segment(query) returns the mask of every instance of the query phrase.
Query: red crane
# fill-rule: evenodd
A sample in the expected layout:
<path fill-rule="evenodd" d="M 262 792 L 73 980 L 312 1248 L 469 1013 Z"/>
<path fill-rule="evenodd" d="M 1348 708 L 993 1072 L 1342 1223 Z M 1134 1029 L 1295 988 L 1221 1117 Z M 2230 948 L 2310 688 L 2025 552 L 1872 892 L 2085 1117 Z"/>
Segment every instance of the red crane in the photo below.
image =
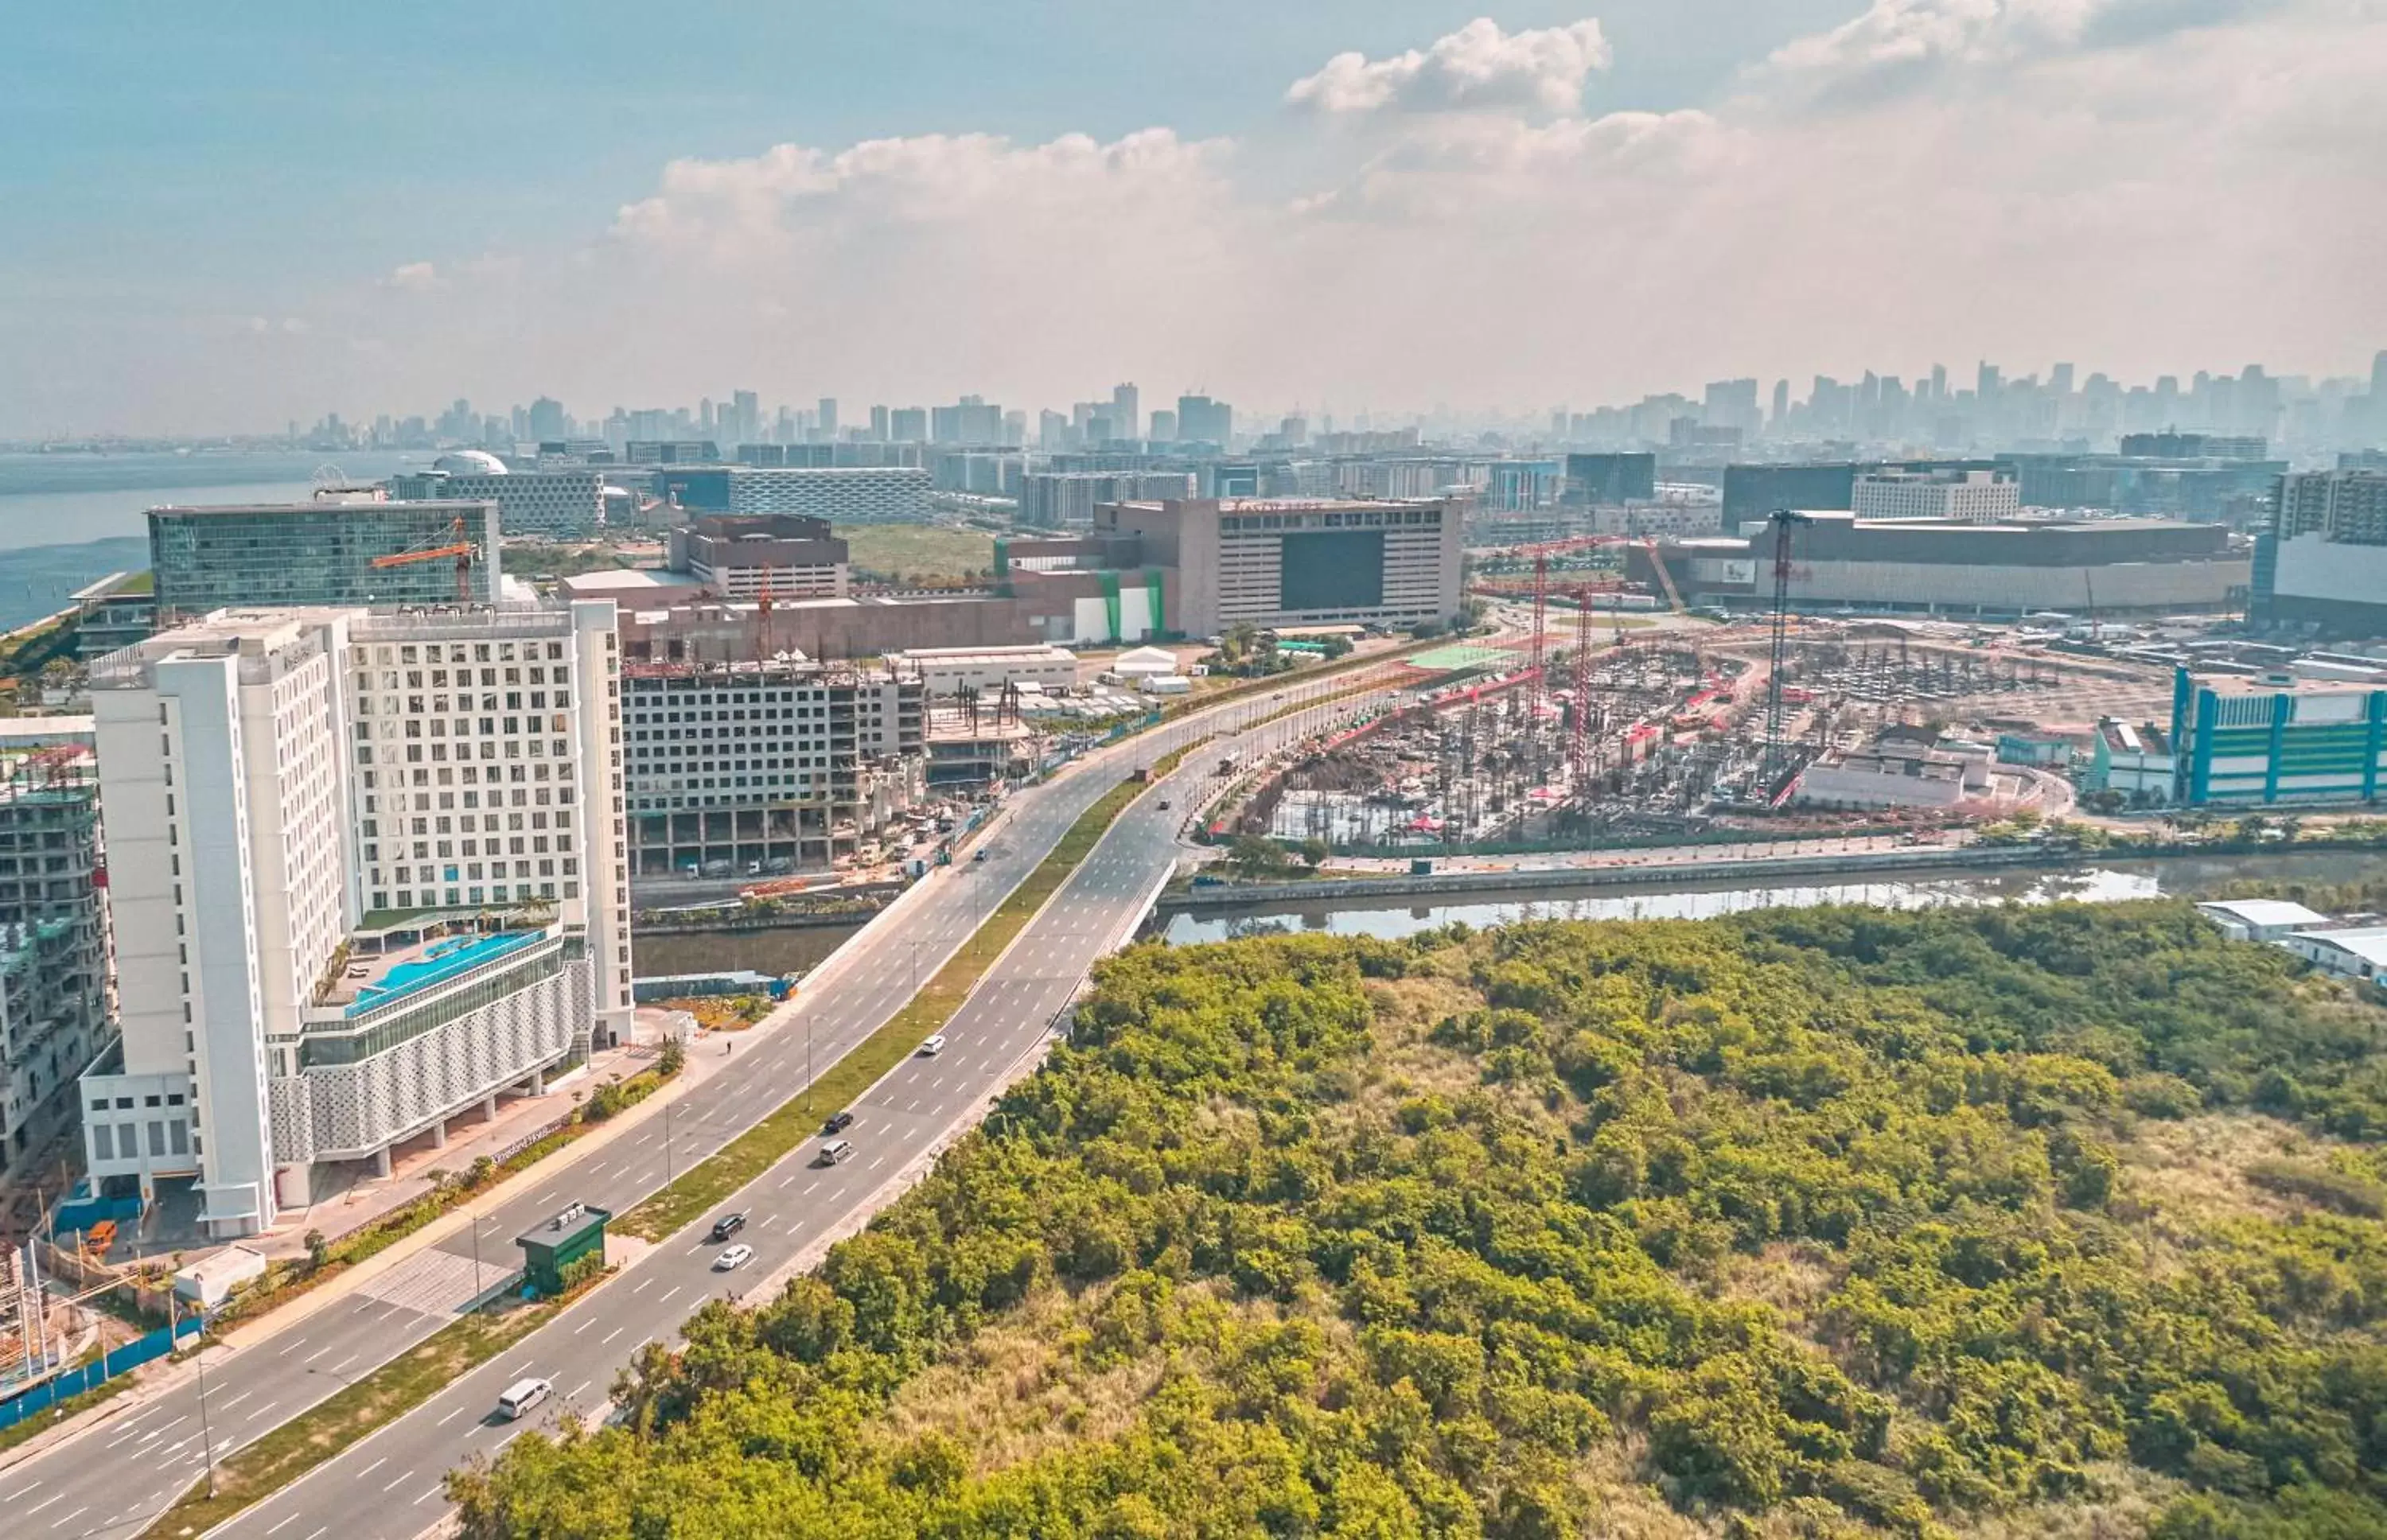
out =
<path fill-rule="evenodd" d="M 1591 701 L 1591 645 L 1593 618 L 1589 589 L 1578 590 L 1575 624 L 1575 649 L 1572 661 L 1570 761 L 1573 794 L 1580 800 L 1587 797 L 1589 785 L 1588 725 Z"/>
<path fill-rule="evenodd" d="M 1545 620 L 1547 571 L 1547 556 L 1535 554 L 1534 569 L 1532 635 L 1530 642 L 1529 732 L 1535 730 L 1539 720 L 1539 711 L 1545 693 L 1543 675 L 1545 658 Z"/>

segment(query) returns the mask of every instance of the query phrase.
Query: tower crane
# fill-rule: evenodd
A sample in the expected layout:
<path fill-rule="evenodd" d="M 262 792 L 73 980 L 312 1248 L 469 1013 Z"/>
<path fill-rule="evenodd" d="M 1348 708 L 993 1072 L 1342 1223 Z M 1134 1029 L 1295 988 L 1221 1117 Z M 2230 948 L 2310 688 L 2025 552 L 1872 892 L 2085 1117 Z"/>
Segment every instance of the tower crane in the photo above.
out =
<path fill-rule="evenodd" d="M 1774 532 L 1773 584 L 1771 626 L 1770 669 L 1766 689 L 1766 737 L 1762 765 L 1762 797 L 1769 802 L 1776 794 L 1787 753 L 1782 738 L 1783 687 L 1787 664 L 1788 587 L 1792 574 L 1791 545 L 1794 527 L 1814 522 L 1805 513 L 1787 508 L 1777 508 L 1767 516 Z"/>
<path fill-rule="evenodd" d="M 386 569 L 451 557 L 455 559 L 456 600 L 459 604 L 473 603 L 471 571 L 479 550 L 477 543 L 463 538 L 466 527 L 461 513 L 452 522 L 450 533 L 453 537 L 449 542 L 433 547 L 376 557 L 369 563 L 373 569 Z"/>

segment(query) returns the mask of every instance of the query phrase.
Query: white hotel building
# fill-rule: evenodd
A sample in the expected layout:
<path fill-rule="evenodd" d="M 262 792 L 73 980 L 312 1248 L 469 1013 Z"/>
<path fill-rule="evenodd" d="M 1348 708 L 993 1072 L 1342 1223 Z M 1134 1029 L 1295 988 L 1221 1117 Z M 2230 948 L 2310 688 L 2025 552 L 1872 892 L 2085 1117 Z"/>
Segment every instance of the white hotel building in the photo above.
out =
<path fill-rule="evenodd" d="M 221 611 L 100 660 L 92 675 L 122 1024 L 122 1068 L 82 1078 L 86 1150 L 93 1177 L 196 1178 L 207 1231 L 221 1239 L 258 1233 L 311 1197 L 318 1167 L 365 1160 L 386 1171 L 391 1146 L 424 1134 L 444 1143 L 447 1121 L 512 1088 L 541 1089 L 546 1075 L 627 1032 L 631 1004 L 620 732 L 620 652 L 611 600 L 554 605 L 371 612 L 350 609 Z"/>

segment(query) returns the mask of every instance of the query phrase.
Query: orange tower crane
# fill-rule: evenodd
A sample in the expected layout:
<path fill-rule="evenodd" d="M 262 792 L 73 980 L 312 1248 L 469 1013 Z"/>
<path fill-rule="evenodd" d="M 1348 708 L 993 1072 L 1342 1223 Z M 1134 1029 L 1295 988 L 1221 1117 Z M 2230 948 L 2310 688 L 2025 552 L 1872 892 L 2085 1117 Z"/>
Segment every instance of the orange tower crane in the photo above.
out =
<path fill-rule="evenodd" d="M 473 602 L 471 571 L 479 548 L 474 542 L 461 538 L 465 533 L 464 520 L 459 515 L 452 521 L 451 533 L 457 538 L 448 543 L 425 549 L 391 554 L 374 558 L 370 564 L 374 569 L 391 568 L 450 557 L 455 558 L 456 599 L 461 605 Z"/>

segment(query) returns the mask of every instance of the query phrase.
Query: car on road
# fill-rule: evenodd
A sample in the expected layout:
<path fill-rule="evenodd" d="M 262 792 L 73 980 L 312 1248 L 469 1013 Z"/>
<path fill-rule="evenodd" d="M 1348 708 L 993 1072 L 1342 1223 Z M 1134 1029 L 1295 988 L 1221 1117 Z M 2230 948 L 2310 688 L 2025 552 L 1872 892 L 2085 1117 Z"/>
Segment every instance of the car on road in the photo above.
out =
<path fill-rule="evenodd" d="M 855 1151 L 852 1142 L 842 1139 L 830 1139 L 823 1142 L 818 1151 L 815 1163 L 822 1166 L 829 1166 L 841 1163 L 851 1158 Z"/>
<path fill-rule="evenodd" d="M 972 860 L 980 863 L 985 862 L 989 856 L 989 852 L 986 849 L 982 848 L 974 852 Z"/>
<path fill-rule="evenodd" d="M 839 1111 L 827 1119 L 823 1127 L 823 1134 L 832 1136 L 841 1133 L 854 1122 L 854 1115 L 850 1109 Z"/>
<path fill-rule="evenodd" d="M 551 1382 L 544 1378 L 525 1377 L 511 1385 L 500 1395 L 497 1406 L 498 1416 L 504 1420 L 518 1420 L 551 1395 L 553 1389 Z"/>
<path fill-rule="evenodd" d="M 714 1270 L 722 1271 L 733 1270 L 750 1261 L 754 1256 L 754 1249 L 751 1245 L 741 1243 L 728 1247 L 716 1257 L 713 1265 Z"/>
<path fill-rule="evenodd" d="M 1167 798 L 1158 801 L 1157 806 L 1160 811 L 1170 811 L 1172 807 L 1172 802 Z"/>
<path fill-rule="evenodd" d="M 921 1056 L 935 1056 L 941 1054 L 946 1045 L 945 1034 L 938 1033 L 930 1036 L 922 1041 L 917 1051 Z"/>
<path fill-rule="evenodd" d="M 738 1231 L 745 1227 L 748 1216 L 743 1212 L 739 1211 L 724 1215 L 717 1219 L 711 1230 L 710 1238 L 714 1243 L 726 1242 Z"/>

